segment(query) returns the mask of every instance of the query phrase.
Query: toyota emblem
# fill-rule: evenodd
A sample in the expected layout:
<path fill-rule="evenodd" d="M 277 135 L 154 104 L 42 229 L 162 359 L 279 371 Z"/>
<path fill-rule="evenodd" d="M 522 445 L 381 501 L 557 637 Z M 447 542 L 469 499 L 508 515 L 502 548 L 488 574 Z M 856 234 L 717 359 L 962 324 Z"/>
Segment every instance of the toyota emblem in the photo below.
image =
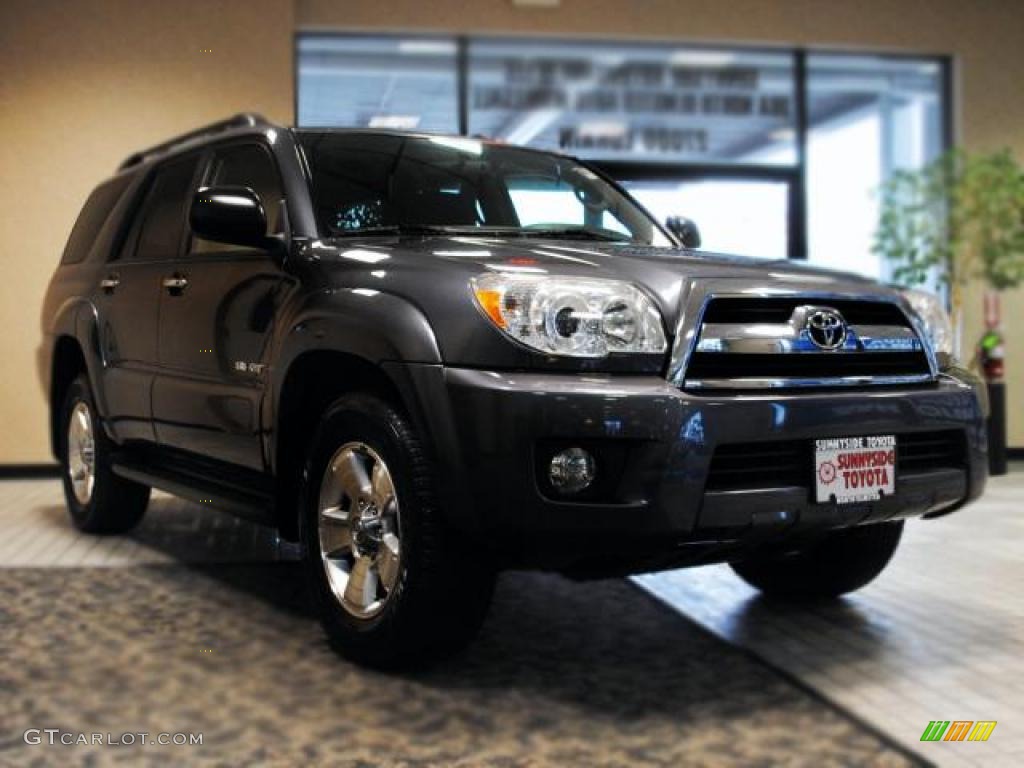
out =
<path fill-rule="evenodd" d="M 821 349 L 830 351 L 841 348 L 845 343 L 847 336 L 847 326 L 843 317 L 837 310 L 826 307 L 808 307 L 806 317 L 805 328 L 811 341 Z"/>

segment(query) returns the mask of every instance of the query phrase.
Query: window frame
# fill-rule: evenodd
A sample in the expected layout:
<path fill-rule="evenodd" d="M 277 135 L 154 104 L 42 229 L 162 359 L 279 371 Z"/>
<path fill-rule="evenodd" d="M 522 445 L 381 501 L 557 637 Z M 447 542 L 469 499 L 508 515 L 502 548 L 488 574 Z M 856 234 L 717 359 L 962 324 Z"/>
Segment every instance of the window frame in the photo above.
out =
<path fill-rule="evenodd" d="M 71 229 L 59 262 L 60 267 L 80 264 L 89 260 L 98 247 L 125 199 L 132 195 L 132 187 L 134 180 L 129 176 L 114 176 L 97 185 L 88 195 Z M 99 191 L 115 187 L 115 196 L 110 205 L 104 206 L 102 213 L 87 226 L 92 235 L 86 240 L 82 240 L 86 229 L 86 212 L 92 207 L 94 213 L 97 209 Z"/>
<path fill-rule="evenodd" d="M 151 207 L 150 193 L 160 172 L 167 167 L 190 157 L 196 157 L 196 162 L 189 188 L 194 192 L 201 180 L 208 160 L 208 149 L 204 147 L 179 153 L 156 162 L 146 171 L 145 176 L 135 193 L 128 216 L 127 228 L 114 257 L 110 260 L 120 265 L 141 264 L 170 264 L 180 259 L 182 255 L 187 226 L 187 210 L 181 221 L 176 253 L 171 258 L 136 258 L 137 251 L 146 215 Z"/>
<path fill-rule="evenodd" d="M 204 146 L 198 174 L 194 180 L 194 189 L 211 185 L 215 171 L 218 152 L 234 148 L 249 146 L 258 147 L 269 160 L 277 181 L 280 194 L 279 218 L 283 216 L 284 232 L 285 237 L 289 236 L 291 216 L 288 210 L 288 200 L 283 175 L 275 153 L 267 141 L 259 136 L 243 136 L 218 141 Z M 176 261 L 199 261 L 222 258 L 228 253 L 241 255 L 243 251 L 251 250 L 266 258 L 266 253 L 257 249 L 234 247 L 230 250 L 214 250 L 202 252 L 196 252 L 192 250 L 195 237 L 186 215 L 184 219 L 184 229 L 181 246 Z M 261 197 L 261 204 L 265 204 Z"/>

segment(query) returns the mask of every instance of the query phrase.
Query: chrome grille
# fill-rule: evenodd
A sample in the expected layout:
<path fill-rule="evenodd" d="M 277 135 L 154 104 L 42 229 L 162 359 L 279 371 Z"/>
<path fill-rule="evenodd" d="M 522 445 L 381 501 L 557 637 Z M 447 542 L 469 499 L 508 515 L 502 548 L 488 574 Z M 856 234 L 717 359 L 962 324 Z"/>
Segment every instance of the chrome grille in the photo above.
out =
<path fill-rule="evenodd" d="M 927 383 L 933 376 L 932 367 L 922 341 L 901 308 L 893 302 L 840 299 L 821 299 L 797 296 L 781 298 L 712 298 L 704 309 L 694 347 L 686 365 L 683 387 L 689 389 L 726 389 Z"/>

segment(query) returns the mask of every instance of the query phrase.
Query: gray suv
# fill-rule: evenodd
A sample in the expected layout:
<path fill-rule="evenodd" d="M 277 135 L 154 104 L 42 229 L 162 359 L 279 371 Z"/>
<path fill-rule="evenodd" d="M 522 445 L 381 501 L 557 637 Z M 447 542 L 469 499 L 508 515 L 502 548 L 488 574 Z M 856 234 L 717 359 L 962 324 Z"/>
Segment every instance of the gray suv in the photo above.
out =
<path fill-rule="evenodd" d="M 342 653 L 365 663 L 389 667 L 428 660 L 463 646 L 482 622 L 500 568 L 550 569 L 585 579 L 722 561 L 764 593 L 790 598 L 834 596 L 859 588 L 879 574 L 897 547 L 905 518 L 942 516 L 980 495 L 986 480 L 984 413 L 979 383 L 952 359 L 948 319 L 935 300 L 846 274 L 700 252 L 695 226 L 680 218 L 663 227 L 601 171 L 572 158 L 470 138 L 365 130 L 295 130 L 244 114 L 133 155 L 89 196 L 46 294 L 39 364 L 51 405 L 52 450 L 62 463 L 70 518 L 84 532 L 119 533 L 139 522 L 154 487 L 252 518 L 301 543 L 328 636 Z"/>

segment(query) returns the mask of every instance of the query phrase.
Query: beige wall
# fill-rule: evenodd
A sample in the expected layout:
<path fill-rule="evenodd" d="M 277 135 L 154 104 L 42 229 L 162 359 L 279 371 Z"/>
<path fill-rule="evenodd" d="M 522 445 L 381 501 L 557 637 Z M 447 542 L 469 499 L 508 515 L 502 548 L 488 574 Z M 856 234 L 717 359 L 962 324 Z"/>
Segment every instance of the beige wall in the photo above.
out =
<path fill-rule="evenodd" d="M 518 9 L 508 0 L 402 0 L 373 3 L 324 0 L 192 0 L 156 3 L 127 0 L 71 0 L 67 2 L 3 0 L 0 10 L 0 163 L 5 183 L 0 190 L 0 355 L 6 373 L 0 399 L 0 464 L 48 461 L 45 433 L 46 412 L 35 374 L 33 354 L 38 340 L 38 310 L 42 292 L 79 207 L 91 187 L 133 149 L 240 110 L 256 110 L 281 121 L 292 120 L 292 45 L 295 28 L 378 29 L 643 37 L 902 50 L 954 54 L 958 65 L 958 135 L 968 147 L 982 149 L 1010 146 L 1024 159 L 1024 8 L 1019 0 L 728 0 L 563 0 L 557 9 Z M 1024 414 L 1011 404 L 1024 402 L 1024 332 L 1018 332 L 1009 347 L 1011 444 L 1024 447 Z M 1003 301 L 1008 329 L 1024 328 L 1024 291 Z M 967 339 L 978 336 L 979 311 L 969 314 Z"/>
<path fill-rule="evenodd" d="M 157 2 L 152 0 L 1 0 L 0 5 L 0 167 L 4 181 L 0 194 L 0 355 L 4 373 L 0 394 L 0 464 L 50 461 L 46 436 L 47 413 L 34 365 L 42 294 L 80 207 L 91 188 L 133 150 L 240 110 L 257 110 L 276 120 L 292 120 L 292 4 L 273 0 L 197 0 Z"/>

